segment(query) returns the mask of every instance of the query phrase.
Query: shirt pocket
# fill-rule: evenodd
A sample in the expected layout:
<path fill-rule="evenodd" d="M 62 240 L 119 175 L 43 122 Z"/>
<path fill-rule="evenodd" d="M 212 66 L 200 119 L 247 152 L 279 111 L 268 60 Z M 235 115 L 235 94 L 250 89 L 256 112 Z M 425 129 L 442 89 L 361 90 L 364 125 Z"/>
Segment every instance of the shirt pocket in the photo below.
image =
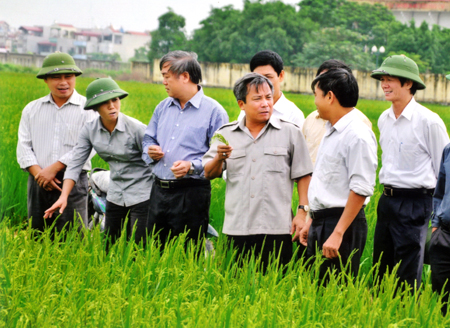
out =
<path fill-rule="evenodd" d="M 287 166 L 288 149 L 284 147 L 264 147 L 264 156 L 266 171 L 271 172 L 284 172 Z"/>
<path fill-rule="evenodd" d="M 325 165 L 322 164 L 318 169 L 319 170 L 314 170 L 313 174 L 317 174 L 317 176 L 326 186 L 333 184 L 339 180 L 341 161 L 340 157 L 335 157 L 327 154 L 323 154 L 323 161 L 322 161 Z"/>
<path fill-rule="evenodd" d="M 206 136 L 207 136 L 205 128 L 199 127 L 187 126 L 182 134 L 179 136 L 180 140 L 180 146 L 187 150 L 197 153 L 205 148 L 208 149 L 205 145 L 206 145 Z"/>
<path fill-rule="evenodd" d="M 416 145 L 410 145 L 400 144 L 399 148 L 398 159 L 398 166 L 400 170 L 414 170 L 416 166 L 416 158 L 417 158 L 416 154 L 420 146 Z"/>
<path fill-rule="evenodd" d="M 229 158 L 226 160 L 227 170 L 227 174 L 228 176 L 232 176 L 243 175 L 244 173 L 246 157 L 246 153 L 245 149 L 233 149 L 231 153 Z"/>
<path fill-rule="evenodd" d="M 80 125 L 70 124 L 65 124 L 64 126 L 63 141 L 63 142 L 65 146 L 74 147 L 76 144 L 78 140 L 78 136 L 80 129 L 81 131 L 81 127 Z"/>

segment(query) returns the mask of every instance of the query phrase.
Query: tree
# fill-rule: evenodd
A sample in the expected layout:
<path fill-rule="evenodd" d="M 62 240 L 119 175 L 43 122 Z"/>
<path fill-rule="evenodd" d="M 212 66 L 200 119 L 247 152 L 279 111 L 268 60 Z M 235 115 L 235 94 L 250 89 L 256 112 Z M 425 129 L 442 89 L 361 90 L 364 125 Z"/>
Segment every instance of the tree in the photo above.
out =
<path fill-rule="evenodd" d="M 149 61 L 148 54 L 148 50 L 146 47 L 142 46 L 137 49 L 134 50 L 135 53 L 133 57 L 129 59 L 130 63 L 132 61 L 140 61 L 147 62 Z"/>
<path fill-rule="evenodd" d="M 152 39 L 150 45 L 150 50 L 148 56 L 150 61 L 156 58 L 160 58 L 165 54 L 171 51 L 184 49 L 187 42 L 184 28 L 185 26 L 185 18 L 173 12 L 172 8 L 168 8 L 168 12 L 158 18 L 159 26 L 157 30 L 151 32 Z"/>
<path fill-rule="evenodd" d="M 317 32 L 313 33 L 313 41 L 305 44 L 302 52 L 294 56 L 293 63 L 295 66 L 306 67 L 319 67 L 325 60 L 332 59 L 341 60 L 354 69 L 365 70 L 369 70 L 373 69 L 375 65 L 372 60 L 369 53 L 365 52 L 364 46 L 367 41 L 367 36 L 364 36 L 357 32 L 338 27 L 336 28 L 325 28 Z"/>

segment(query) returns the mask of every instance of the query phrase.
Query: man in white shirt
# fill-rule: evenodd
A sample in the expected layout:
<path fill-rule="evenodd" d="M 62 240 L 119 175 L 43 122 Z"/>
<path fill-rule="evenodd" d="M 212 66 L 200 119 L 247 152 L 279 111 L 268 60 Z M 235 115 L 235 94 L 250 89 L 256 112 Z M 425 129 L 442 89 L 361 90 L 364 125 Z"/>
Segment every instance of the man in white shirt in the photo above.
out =
<path fill-rule="evenodd" d="M 73 153 L 73 149 L 77 142 L 78 134 L 85 122 L 92 120 L 97 115 L 90 111 L 85 111 L 84 106 L 86 98 L 75 91 L 76 77 L 82 73 L 70 55 L 63 53 L 54 53 L 46 57 L 37 77 L 44 80 L 50 90 L 50 94 L 28 104 L 23 110 L 18 133 L 17 159 L 21 168 L 29 172 L 27 193 L 28 197 L 27 208 L 32 228 L 41 231 L 47 226 L 54 224 L 54 230 L 60 231 L 74 220 L 74 210 L 77 218 L 79 214 L 86 224 L 87 222 L 87 201 L 88 187 L 86 170 L 90 170 L 91 165 L 89 160 L 85 165 L 76 186 L 72 191 L 68 199 L 68 206 L 61 216 L 55 215 L 50 219 L 44 220 L 44 211 L 51 206 L 59 197 L 61 193 L 61 184 L 66 166 L 71 160 Z"/>
<path fill-rule="evenodd" d="M 326 132 L 326 120 L 321 118 L 317 110 L 310 113 L 304 121 L 302 130 L 308 147 L 308 151 L 312 161 L 313 165 L 315 164 L 320 143 L 322 140 Z M 317 71 L 316 76 L 322 74 L 331 69 L 341 68 L 347 70 L 350 74 L 352 71 L 348 65 L 341 61 L 333 59 L 331 59 L 322 63 Z M 362 122 L 372 129 L 372 124 L 365 114 L 356 108 L 355 107 L 355 111 Z"/>
<path fill-rule="evenodd" d="M 283 60 L 277 53 L 269 50 L 265 50 L 259 52 L 253 56 L 250 62 L 250 68 L 251 72 L 255 72 L 264 76 L 270 80 L 274 88 L 273 101 L 273 116 L 294 123 L 301 129 L 305 120 L 303 112 L 292 102 L 285 97 L 280 88 L 284 78 L 285 72 L 283 69 Z M 239 122 L 245 115 L 245 111 L 241 110 L 238 119 Z"/>
<path fill-rule="evenodd" d="M 300 241 L 303 245 L 307 245 L 307 256 L 315 256 L 317 246 L 326 259 L 320 268 L 320 279 L 325 278 L 328 270 L 335 270 L 340 271 L 349 264 L 348 269 L 355 278 L 358 274 L 360 259 L 364 249 L 367 236 L 367 225 L 364 209 L 374 191 L 377 163 L 377 144 L 375 136 L 369 127 L 362 123 L 354 108 L 358 100 L 358 85 L 354 76 L 345 69 L 339 68 L 330 70 L 317 76 L 311 84 L 315 95 L 315 103 L 321 117 L 326 120 L 326 132 L 319 149 L 317 160 L 309 188 L 308 195 L 311 220 L 307 221 L 300 233 Z"/>
<path fill-rule="evenodd" d="M 372 72 L 371 77 L 380 80 L 386 99 L 392 103 L 391 107 L 382 113 L 378 121 L 380 133 L 380 143 L 382 150 L 382 166 L 379 176 L 380 183 L 384 185 L 384 190 L 378 204 L 377 213 L 377 222 L 374 239 L 374 264 L 380 262 L 379 275 L 380 281 L 386 272 L 400 263 L 397 273 L 401 283 L 406 282 L 413 287 L 419 288 L 421 281 L 424 253 L 427 231 L 432 210 L 432 196 L 435 188 L 443 150 L 449 140 L 445 125 L 440 117 L 415 101 L 414 96 L 416 90 L 426 89 L 419 75 L 418 67 L 414 61 L 404 55 L 395 55 L 387 58 L 378 69 Z"/>

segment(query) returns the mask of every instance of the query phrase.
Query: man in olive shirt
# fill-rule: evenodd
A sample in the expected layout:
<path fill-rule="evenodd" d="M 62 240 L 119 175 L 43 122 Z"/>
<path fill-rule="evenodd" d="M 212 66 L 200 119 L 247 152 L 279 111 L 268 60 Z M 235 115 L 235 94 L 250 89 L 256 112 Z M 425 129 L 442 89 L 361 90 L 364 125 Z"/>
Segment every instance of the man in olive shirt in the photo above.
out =
<path fill-rule="evenodd" d="M 299 127 L 293 123 L 279 119 L 272 115 L 273 109 L 273 87 L 270 81 L 260 74 L 250 73 L 237 81 L 234 87 L 234 92 L 240 108 L 246 112 L 245 119 L 224 125 L 215 134 L 221 134 L 222 138 L 214 137 L 210 148 L 203 158 L 205 177 L 209 179 L 220 177 L 225 165 L 227 170 L 226 182 L 225 217 L 223 231 L 231 240 L 240 253 L 254 249 L 257 255 L 261 254 L 262 262 L 267 265 L 271 251 L 275 249 L 275 255 L 280 254 L 280 263 L 287 264 L 292 256 L 292 239 L 291 234 L 295 231 L 297 235 L 305 223 L 308 200 L 307 191 L 312 171 L 312 164 L 308 154 L 306 143 Z M 297 182 L 300 209 L 292 221 L 291 205 L 294 182 Z"/>

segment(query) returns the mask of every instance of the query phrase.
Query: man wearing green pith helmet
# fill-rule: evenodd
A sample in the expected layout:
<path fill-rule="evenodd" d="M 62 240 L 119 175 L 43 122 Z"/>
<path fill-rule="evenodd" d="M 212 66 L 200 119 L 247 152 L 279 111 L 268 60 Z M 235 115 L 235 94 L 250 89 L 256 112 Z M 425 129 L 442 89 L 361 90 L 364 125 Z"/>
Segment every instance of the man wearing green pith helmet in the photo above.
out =
<path fill-rule="evenodd" d="M 87 99 L 75 91 L 76 77 L 82 74 L 72 57 L 65 53 L 54 53 L 49 55 L 44 59 L 42 67 L 36 77 L 45 81 L 51 93 L 44 97 L 31 102 L 23 110 L 18 132 L 17 160 L 22 169 L 29 172 L 28 183 L 28 198 L 27 202 L 28 216 L 31 220 L 32 228 L 42 231 L 48 226 L 54 225 L 54 230 L 60 231 L 73 220 L 75 211 L 77 216 L 80 215 L 84 222 L 87 218 L 87 197 L 88 189 L 86 171 L 92 167 L 89 160 L 78 177 L 78 183 L 70 195 L 66 212 L 59 217 L 55 215 L 53 219 L 44 220 L 44 211 L 54 203 L 60 196 L 61 184 L 66 166 L 72 158 L 79 131 L 87 121 L 94 119 L 98 115 L 90 111 L 84 111 L 84 105 Z"/>
<path fill-rule="evenodd" d="M 405 282 L 414 288 L 419 288 L 421 281 L 425 244 L 432 207 L 432 198 L 438 175 L 442 153 L 449 140 L 446 128 L 441 118 L 435 113 L 416 102 L 414 98 L 416 91 L 426 87 L 419 75 L 418 67 L 414 61 L 404 55 L 395 55 L 387 58 L 378 69 L 372 72 L 371 77 L 379 80 L 386 99 L 392 103 L 391 107 L 382 113 L 378 121 L 380 133 L 380 143 L 382 150 L 382 167 L 378 178 L 383 187 L 383 193 L 379 200 L 377 211 L 377 222 L 374 239 L 374 265 L 380 261 L 379 275 L 380 280 L 388 270 L 392 271 L 395 266 L 400 263 L 397 273 L 401 283 Z"/>

